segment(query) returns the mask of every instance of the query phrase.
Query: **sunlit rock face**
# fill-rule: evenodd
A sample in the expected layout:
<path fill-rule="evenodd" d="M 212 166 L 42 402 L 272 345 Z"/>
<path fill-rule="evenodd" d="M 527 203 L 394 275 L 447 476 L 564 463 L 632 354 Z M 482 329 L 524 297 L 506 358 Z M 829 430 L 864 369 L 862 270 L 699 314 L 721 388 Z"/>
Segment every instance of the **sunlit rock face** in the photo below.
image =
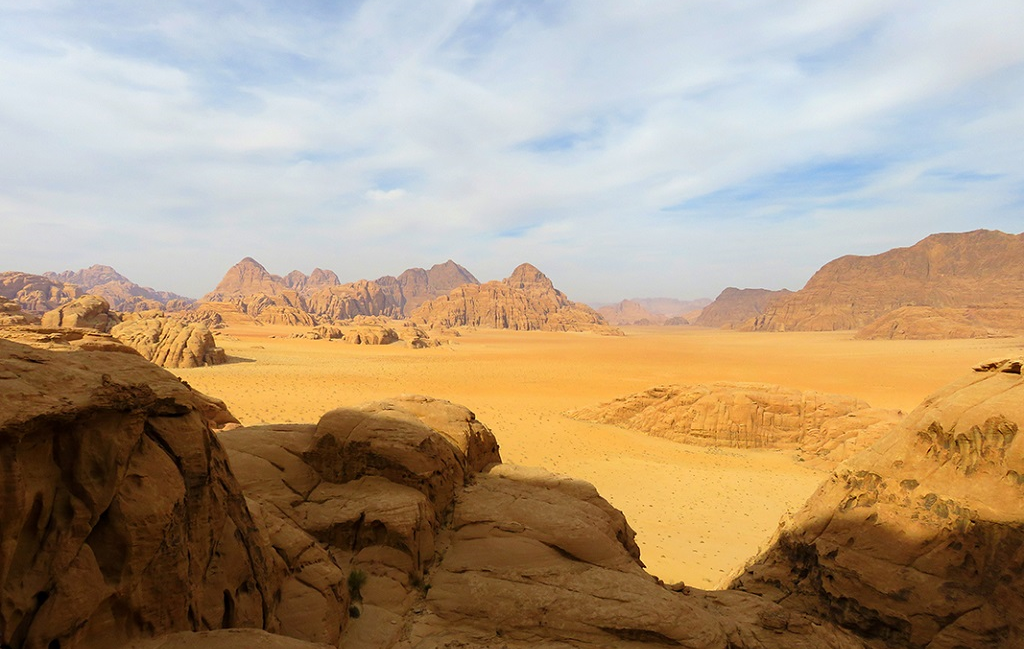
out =
<path fill-rule="evenodd" d="M 772 547 L 735 580 L 733 587 L 763 595 L 795 610 L 808 611 L 893 647 L 1024 647 L 1024 458 L 1024 438 L 1018 432 L 1024 421 L 1024 388 L 1020 360 L 1005 359 L 979 365 L 974 372 L 926 399 L 891 435 L 841 466 L 780 532 Z"/>

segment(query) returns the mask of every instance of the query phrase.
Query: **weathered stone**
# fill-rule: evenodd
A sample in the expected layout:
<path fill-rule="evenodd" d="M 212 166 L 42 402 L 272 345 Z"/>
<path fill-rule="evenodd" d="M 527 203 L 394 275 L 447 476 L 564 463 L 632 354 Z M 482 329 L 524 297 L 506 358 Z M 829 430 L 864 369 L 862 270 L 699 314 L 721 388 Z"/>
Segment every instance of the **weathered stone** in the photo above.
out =
<path fill-rule="evenodd" d="M 175 318 L 159 317 L 132 321 L 117 325 L 111 330 L 111 334 L 120 341 L 136 350 L 144 357 L 158 365 L 170 368 L 188 368 L 225 363 L 227 359 L 223 349 L 217 347 L 210 330 L 203 324 L 185 322 Z"/>
<path fill-rule="evenodd" d="M 94 329 L 102 333 L 108 333 L 113 327 L 121 322 L 120 317 L 111 312 L 109 303 L 102 297 L 87 294 L 66 303 L 48 312 L 41 317 L 40 326 L 48 328 L 81 328 Z"/>
<path fill-rule="evenodd" d="M 901 415 L 895 411 L 871 408 L 868 404 L 853 397 L 801 390 L 766 384 L 717 382 L 706 384 L 660 386 L 606 403 L 565 413 L 570 417 L 581 420 L 608 423 L 689 444 L 746 448 L 775 448 L 797 450 L 806 459 L 833 466 L 876 442 L 896 425 Z"/>
<path fill-rule="evenodd" d="M 982 364 L 972 374 L 928 397 L 896 430 L 873 447 L 843 464 L 794 517 L 783 526 L 773 544 L 736 579 L 733 586 L 780 601 L 787 608 L 812 613 L 891 646 L 935 649 L 959 647 L 988 648 L 1024 646 L 1024 456 L 1024 439 L 1017 433 L 1024 422 L 1024 381 L 1011 360 Z"/>

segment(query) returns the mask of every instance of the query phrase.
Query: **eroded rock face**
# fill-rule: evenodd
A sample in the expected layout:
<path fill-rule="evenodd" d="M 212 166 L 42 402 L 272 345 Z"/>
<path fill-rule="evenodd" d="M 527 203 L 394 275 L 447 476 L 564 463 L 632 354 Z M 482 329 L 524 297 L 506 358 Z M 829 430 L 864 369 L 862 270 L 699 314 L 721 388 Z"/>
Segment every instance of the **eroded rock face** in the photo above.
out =
<path fill-rule="evenodd" d="M 108 333 L 113 327 L 121 322 L 121 318 L 111 311 L 109 303 L 102 297 L 87 294 L 66 303 L 42 316 L 40 323 L 41 327 L 54 328 L 84 328 L 93 329 L 103 333 Z"/>
<path fill-rule="evenodd" d="M 32 324 L 32 318 L 21 310 L 21 306 L 18 302 L 6 298 L 0 297 L 0 326 L 23 325 Z"/>
<path fill-rule="evenodd" d="M 493 281 L 478 285 L 465 285 L 444 296 L 426 302 L 409 317 L 414 321 L 433 327 L 447 328 L 465 326 L 521 330 L 576 331 L 607 329 L 604 319 L 590 307 L 570 301 L 563 293 L 555 289 L 550 279 L 530 264 L 522 264 L 507 278 L 500 282 Z"/>
<path fill-rule="evenodd" d="M 867 403 L 853 397 L 795 389 L 766 384 L 718 382 L 707 384 L 660 386 L 606 403 L 566 413 L 568 417 L 629 428 L 683 443 L 744 448 L 774 448 L 798 450 L 804 458 L 831 466 L 865 449 L 891 430 L 901 416 L 895 411 L 871 408 Z"/>
<path fill-rule="evenodd" d="M 139 352 L 142 356 L 162 367 L 175 368 L 191 368 L 224 363 L 227 359 L 223 349 L 217 347 L 212 334 L 205 324 L 187 323 L 175 318 L 157 317 L 131 321 L 120 324 L 111 329 L 111 334 L 120 341 Z"/>
<path fill-rule="evenodd" d="M 74 298 L 79 294 L 76 286 L 56 282 L 44 276 L 14 271 L 0 272 L 0 297 L 16 302 L 27 312 L 40 315 Z"/>
<path fill-rule="evenodd" d="M 934 234 L 907 248 L 898 248 L 875 256 L 845 256 L 828 263 L 812 276 L 803 289 L 773 302 L 755 322 L 754 329 L 770 331 L 825 330 L 854 330 L 862 328 L 890 311 L 906 306 L 929 306 L 939 308 L 995 308 L 1019 305 L 1024 294 L 1024 234 L 1013 235 L 997 231 L 977 230 L 971 232 Z M 1024 326 L 1018 317 L 1016 332 Z"/>
<path fill-rule="evenodd" d="M 995 337 L 1019 330 L 1024 322 L 1024 308 L 978 309 L 964 309 L 910 306 L 892 310 L 859 330 L 855 337 L 859 339 L 901 339 L 934 340 Z"/>
<path fill-rule="evenodd" d="M 699 326 L 734 329 L 746 328 L 748 322 L 762 315 L 768 306 L 775 300 L 786 296 L 792 292 L 784 289 L 777 291 L 765 289 L 741 289 L 730 287 L 723 290 L 721 294 L 710 304 L 705 307 L 694 321 L 695 325 Z"/>
<path fill-rule="evenodd" d="M 367 575 L 358 618 L 352 618 L 340 639 L 341 646 L 393 648 L 432 647 L 634 647 L 677 646 L 707 649 L 863 649 L 863 645 L 844 632 L 745 593 L 708 593 L 668 588 L 643 571 L 633 533 L 622 514 L 603 499 L 591 484 L 539 470 L 502 465 L 492 433 L 464 407 L 427 397 L 405 396 L 325 414 L 317 425 L 262 426 L 235 430 L 221 435 L 252 508 L 313 538 L 344 571 L 361 570 Z M 315 596 L 323 587 L 306 592 L 306 609 L 317 618 L 326 603 Z"/>
<path fill-rule="evenodd" d="M 733 586 L 777 600 L 787 608 L 809 611 L 891 646 L 934 649 L 1024 647 L 1024 441 L 1018 431 L 1024 420 L 1024 389 L 1019 360 L 1002 360 L 980 365 L 975 372 L 926 399 L 889 437 L 841 466 L 784 528 L 768 551 L 753 562 Z"/>
<path fill-rule="evenodd" d="M 466 284 L 479 284 L 478 280 L 464 267 L 449 259 L 444 264 L 436 264 L 427 270 L 420 268 L 412 268 L 405 271 L 395 279 L 400 286 L 404 300 L 403 309 L 403 314 L 410 314 L 426 301 L 447 294 L 453 289 Z"/>
<path fill-rule="evenodd" d="M 134 355 L 91 352 L 56 354 L 0 340 L 0 456 L 3 488 L 0 494 L 0 643 L 13 647 L 110 647 L 130 638 L 168 632 L 239 626 L 276 629 L 275 596 L 277 588 L 268 551 L 253 532 L 254 525 L 220 444 L 210 433 L 191 391 L 173 376 Z"/>

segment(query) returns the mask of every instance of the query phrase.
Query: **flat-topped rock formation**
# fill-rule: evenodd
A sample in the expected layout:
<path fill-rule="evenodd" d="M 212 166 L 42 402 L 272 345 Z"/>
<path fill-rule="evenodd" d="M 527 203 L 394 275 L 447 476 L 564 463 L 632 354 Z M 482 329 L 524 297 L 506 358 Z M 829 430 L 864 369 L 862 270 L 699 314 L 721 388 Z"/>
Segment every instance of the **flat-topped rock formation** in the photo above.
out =
<path fill-rule="evenodd" d="M 627 326 L 632 325 L 645 326 L 663 324 L 668 316 L 653 313 L 647 309 L 639 302 L 632 300 L 624 300 L 614 305 L 600 307 L 596 310 L 609 324 L 617 326 Z"/>
<path fill-rule="evenodd" d="M 768 550 L 754 561 L 734 582 L 733 587 L 764 595 L 792 610 L 815 612 L 822 620 L 839 623 L 889 648 L 1004 648 L 1024 646 L 1024 438 L 1018 433 L 1024 422 L 1024 387 L 1020 359 L 986 362 L 960 380 L 930 396 L 881 442 L 839 467 L 800 511 L 787 521 Z"/>
<path fill-rule="evenodd" d="M 68 270 L 60 273 L 48 272 L 43 275 L 57 283 L 77 285 L 84 292 L 104 298 L 113 310 L 132 312 L 151 310 L 178 310 L 186 308 L 194 302 L 192 299 L 166 291 L 157 291 L 151 288 L 138 285 L 122 275 L 110 266 L 94 265 L 78 271 Z"/>
<path fill-rule="evenodd" d="M 710 304 L 705 307 L 693 322 L 695 325 L 708 327 L 738 329 L 748 326 L 752 327 L 752 319 L 762 315 L 770 303 L 777 298 L 782 298 L 792 292 L 784 289 L 776 291 L 765 289 L 740 289 L 732 287 L 728 287 Z"/>
<path fill-rule="evenodd" d="M 573 302 L 553 286 L 551 280 L 531 264 L 521 264 L 507 279 L 476 285 L 465 285 L 452 291 L 447 295 L 426 302 L 409 317 L 414 321 L 431 327 L 448 328 L 464 326 L 519 330 L 580 331 L 608 329 L 604 319 L 590 307 Z"/>
<path fill-rule="evenodd" d="M 872 408 L 866 403 L 853 397 L 790 388 L 767 384 L 718 382 L 707 384 L 661 386 L 591 407 L 571 411 L 565 414 L 574 419 L 611 424 L 688 444 L 742 448 L 790 449 L 799 451 L 802 457 L 831 467 L 873 444 L 892 428 L 901 416 L 895 411 Z"/>
<path fill-rule="evenodd" d="M 800 291 L 775 300 L 753 324 L 754 329 L 767 331 L 842 330 L 860 329 L 889 312 L 907 306 L 927 306 L 939 308 L 976 308 L 1017 309 L 1018 332 L 1024 329 L 1024 234 L 1014 235 L 997 231 L 977 230 L 972 232 L 934 234 L 907 248 L 899 248 L 874 256 L 845 256 L 828 263 L 817 272 Z"/>

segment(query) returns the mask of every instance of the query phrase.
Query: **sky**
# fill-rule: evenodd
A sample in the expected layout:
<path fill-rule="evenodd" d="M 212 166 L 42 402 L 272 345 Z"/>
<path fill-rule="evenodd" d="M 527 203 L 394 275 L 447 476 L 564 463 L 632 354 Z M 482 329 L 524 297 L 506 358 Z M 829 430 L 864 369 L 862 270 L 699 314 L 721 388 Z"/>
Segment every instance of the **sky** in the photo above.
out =
<path fill-rule="evenodd" d="M 1019 0 L 643 0 L 217 1 L 0 0 L 0 270 L 59 271 L 106 263 L 140 284 L 193 297 L 208 293 L 231 265 L 250 255 L 276 274 L 327 267 L 349 282 L 455 259 L 482 280 L 501 279 L 522 261 L 536 265 L 573 299 L 599 304 L 631 297 L 714 298 L 725 286 L 799 289 L 821 265 L 844 254 L 873 254 L 914 243 L 930 233 L 990 229 L 1024 231 L 1024 3 Z"/>

